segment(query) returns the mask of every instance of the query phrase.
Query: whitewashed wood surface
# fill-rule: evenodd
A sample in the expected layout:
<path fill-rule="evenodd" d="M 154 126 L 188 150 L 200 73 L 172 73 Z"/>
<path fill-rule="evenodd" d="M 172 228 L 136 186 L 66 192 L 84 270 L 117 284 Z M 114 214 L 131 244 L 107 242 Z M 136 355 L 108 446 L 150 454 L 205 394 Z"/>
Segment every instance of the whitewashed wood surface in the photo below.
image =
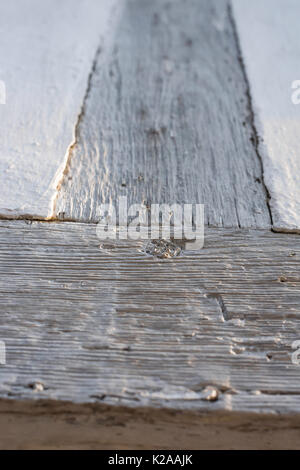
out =
<path fill-rule="evenodd" d="M 6 104 L 1 106 L 0 178 L 3 189 L 0 196 L 0 215 L 13 217 L 26 216 L 44 218 L 54 217 L 88 221 L 94 220 L 98 203 L 125 193 L 136 202 L 198 202 L 206 204 L 206 223 L 215 226 L 268 228 L 273 221 L 275 230 L 299 230 L 299 151 L 298 134 L 300 106 L 291 102 L 297 100 L 297 66 L 298 43 L 296 19 L 299 6 L 296 0 L 251 2 L 233 0 L 233 13 L 228 0 L 176 2 L 147 2 L 143 0 L 87 2 L 83 0 L 57 2 L 29 0 L 14 1 L 1 3 L 1 82 L 6 84 Z M 238 61 L 238 41 L 246 70 Z"/>
<path fill-rule="evenodd" d="M 300 339 L 300 302 L 299 235 L 271 233 L 271 227 L 281 231 L 299 230 L 299 166 L 297 134 L 300 108 L 291 103 L 295 59 L 298 53 L 294 23 L 297 3 L 289 0 L 290 13 L 279 0 L 252 2 L 221 0 L 124 0 L 114 1 L 62 0 L 13 0 L 0 4 L 0 79 L 6 83 L 6 104 L 0 106 L 0 217 L 23 218 L 27 221 L 0 221 L 0 341 L 6 342 L 7 364 L 0 366 L 0 406 L 5 407 L 7 401 L 54 399 L 77 403 L 134 407 L 162 407 L 193 412 L 193 423 L 198 422 L 198 411 L 266 413 L 295 413 L 299 420 L 300 366 L 292 362 L 293 343 Z M 184 251 L 177 259 L 161 260 L 146 254 L 143 242 L 100 242 L 96 236 L 97 206 L 102 202 L 116 202 L 118 195 L 128 195 L 128 203 L 205 203 L 205 248 L 197 252 Z M 31 218 L 60 219 L 40 223 Z"/>
<path fill-rule="evenodd" d="M 15 399 L 52 399 L 132 406 L 148 406 L 195 410 L 261 412 L 299 412 L 300 382 L 299 366 L 292 359 L 294 341 L 300 340 L 299 306 L 300 302 L 299 274 L 300 240 L 298 235 L 273 233 L 269 231 L 212 229 L 207 230 L 205 248 L 197 252 L 185 251 L 177 258 L 162 260 L 146 254 L 143 243 L 126 241 L 101 243 L 96 236 L 96 226 L 92 224 L 67 223 L 11 222 L 0 223 L 0 296 L 1 300 L 0 339 L 6 343 L 6 366 L 0 366 L 0 397 Z"/>
<path fill-rule="evenodd" d="M 271 197 L 270 202 L 275 230 L 300 230 L 300 102 L 299 98 L 300 78 L 299 62 L 300 52 L 299 29 L 300 4 L 298 0 L 232 0 L 234 16 L 236 23 L 243 58 L 246 67 L 255 114 L 255 125 L 260 137 L 259 144 L 259 151 L 263 157 L 264 180 Z"/>
<path fill-rule="evenodd" d="M 74 142 L 77 119 L 81 112 L 90 74 L 97 50 L 109 30 L 109 37 L 113 35 L 113 23 L 109 21 L 113 8 L 117 3 L 113 0 L 12 0 L 0 2 L 0 79 L 6 86 L 6 104 L 0 106 L 0 214 L 13 217 L 26 215 L 45 218 L 52 216 L 53 200 L 67 160 L 69 146 Z M 121 0 L 117 4 L 123 5 Z"/>
<path fill-rule="evenodd" d="M 191 0 L 184 2 L 180 0 L 128 0 L 111 49 L 107 48 L 93 75 L 83 118 L 78 125 L 77 144 L 73 150 L 56 205 L 56 217 L 67 220 L 96 221 L 98 204 L 117 201 L 119 195 L 127 195 L 129 203 L 205 203 L 205 221 L 209 226 L 270 228 L 270 216 L 267 204 L 267 196 L 262 177 L 261 160 L 256 150 L 251 108 L 245 74 L 239 62 L 239 53 L 227 0 Z"/>

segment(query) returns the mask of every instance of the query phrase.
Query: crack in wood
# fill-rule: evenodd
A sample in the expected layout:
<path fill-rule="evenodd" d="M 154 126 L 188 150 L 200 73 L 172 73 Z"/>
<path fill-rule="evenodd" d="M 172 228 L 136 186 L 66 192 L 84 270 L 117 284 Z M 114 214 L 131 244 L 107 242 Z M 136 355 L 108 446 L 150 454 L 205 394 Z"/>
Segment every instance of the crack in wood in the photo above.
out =
<path fill-rule="evenodd" d="M 224 302 L 222 295 L 218 293 L 208 293 L 206 297 L 211 298 L 217 301 L 218 306 L 219 305 L 222 315 L 224 321 L 228 321 L 233 318 L 232 317 L 228 311 Z"/>
<path fill-rule="evenodd" d="M 87 82 L 87 85 L 85 93 L 77 120 L 75 124 L 74 133 L 74 141 L 70 145 L 67 152 L 68 156 L 67 158 L 65 167 L 62 173 L 61 179 L 58 183 L 56 190 L 56 194 L 53 200 L 52 213 L 49 219 L 56 219 L 56 207 L 60 189 L 61 189 L 64 180 L 68 175 L 70 166 L 70 162 L 75 148 L 78 142 L 79 137 L 80 133 L 80 124 L 85 115 L 85 111 L 86 105 L 91 89 L 93 76 L 95 73 L 97 66 L 98 59 L 101 53 L 101 46 L 99 45 L 96 50 Z M 61 211 L 57 216 L 58 219 L 64 220 L 65 216 L 65 213 Z"/>

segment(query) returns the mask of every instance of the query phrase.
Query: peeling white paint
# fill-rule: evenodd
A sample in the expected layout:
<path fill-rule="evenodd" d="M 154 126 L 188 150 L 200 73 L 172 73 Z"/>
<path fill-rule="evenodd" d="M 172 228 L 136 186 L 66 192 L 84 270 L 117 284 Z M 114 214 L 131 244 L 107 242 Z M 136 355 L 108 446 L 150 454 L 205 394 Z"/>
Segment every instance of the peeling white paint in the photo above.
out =
<path fill-rule="evenodd" d="M 294 104 L 292 97 L 300 94 L 295 88 L 296 81 L 300 80 L 300 70 L 299 63 L 300 51 L 299 26 L 300 0 L 244 0 L 232 0 L 233 10 L 243 57 L 250 85 L 250 90 L 253 101 L 258 133 L 263 140 L 258 147 L 263 160 L 264 174 L 264 180 L 271 196 L 270 205 L 273 217 L 274 228 L 282 231 L 300 230 L 300 105 Z"/>
<path fill-rule="evenodd" d="M 52 216 L 52 202 L 56 194 L 56 187 L 62 175 L 68 156 L 68 148 L 74 140 L 74 130 L 83 102 L 91 69 L 97 48 L 107 33 L 116 0 L 11 0 L 0 4 L 0 80 L 6 87 L 6 104 L 0 107 L 0 214 L 13 217 L 25 215 L 47 218 Z"/>

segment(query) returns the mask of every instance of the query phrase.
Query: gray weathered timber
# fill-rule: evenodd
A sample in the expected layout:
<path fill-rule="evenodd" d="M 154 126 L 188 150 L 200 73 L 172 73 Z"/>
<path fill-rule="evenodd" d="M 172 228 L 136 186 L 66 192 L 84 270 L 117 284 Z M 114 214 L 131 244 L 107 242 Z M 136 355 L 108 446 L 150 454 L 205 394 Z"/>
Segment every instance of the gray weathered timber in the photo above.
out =
<path fill-rule="evenodd" d="M 95 402 L 139 407 L 147 406 L 194 410 L 218 410 L 254 412 L 300 412 L 300 366 L 292 362 L 292 343 L 300 338 L 300 237 L 293 234 L 275 234 L 269 231 L 221 229 L 206 229 L 205 248 L 199 251 L 184 251 L 177 258 L 161 260 L 148 255 L 143 251 L 144 241 L 102 241 L 97 240 L 95 224 L 2 222 L 0 226 L 0 340 L 6 342 L 7 364 L 0 366 L 0 397 L 14 399 L 59 399 L 74 402 Z"/>
<path fill-rule="evenodd" d="M 76 143 L 71 149 L 63 183 L 56 204 L 56 217 L 67 220 L 97 221 L 97 206 L 104 202 L 116 202 L 119 195 L 127 195 L 130 203 L 204 203 L 206 207 L 206 223 L 213 226 L 228 227 L 251 227 L 266 228 L 270 226 L 270 217 L 267 205 L 267 195 L 263 183 L 261 162 L 255 146 L 256 139 L 250 100 L 245 75 L 239 60 L 239 54 L 227 0 L 128 0 L 118 30 L 109 47 L 104 48 L 98 58 L 81 115 L 77 127 Z"/>

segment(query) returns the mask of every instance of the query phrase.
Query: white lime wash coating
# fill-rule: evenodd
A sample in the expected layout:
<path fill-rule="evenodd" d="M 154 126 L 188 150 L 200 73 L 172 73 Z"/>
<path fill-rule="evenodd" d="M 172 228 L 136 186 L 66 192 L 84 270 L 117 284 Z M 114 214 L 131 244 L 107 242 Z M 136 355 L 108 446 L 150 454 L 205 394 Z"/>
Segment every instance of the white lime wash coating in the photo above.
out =
<path fill-rule="evenodd" d="M 57 188 L 67 161 L 69 147 L 74 141 L 75 126 L 82 108 L 90 74 L 98 47 L 105 36 L 116 4 L 115 0 L 12 0 L 0 3 L 0 76 L 2 95 L 0 110 L 0 215 L 15 217 L 25 215 L 44 218 L 51 217 Z M 4 100 L 4 86 L 6 95 Z"/>
<path fill-rule="evenodd" d="M 300 4 L 298 0 L 232 0 L 233 12 L 245 67 L 249 81 L 256 122 L 256 127 L 260 138 L 259 151 L 263 161 L 264 181 L 271 197 L 270 204 L 273 218 L 274 228 L 280 230 L 300 230 L 300 106 L 299 102 L 300 68 L 299 64 L 300 52 L 299 27 Z"/>

